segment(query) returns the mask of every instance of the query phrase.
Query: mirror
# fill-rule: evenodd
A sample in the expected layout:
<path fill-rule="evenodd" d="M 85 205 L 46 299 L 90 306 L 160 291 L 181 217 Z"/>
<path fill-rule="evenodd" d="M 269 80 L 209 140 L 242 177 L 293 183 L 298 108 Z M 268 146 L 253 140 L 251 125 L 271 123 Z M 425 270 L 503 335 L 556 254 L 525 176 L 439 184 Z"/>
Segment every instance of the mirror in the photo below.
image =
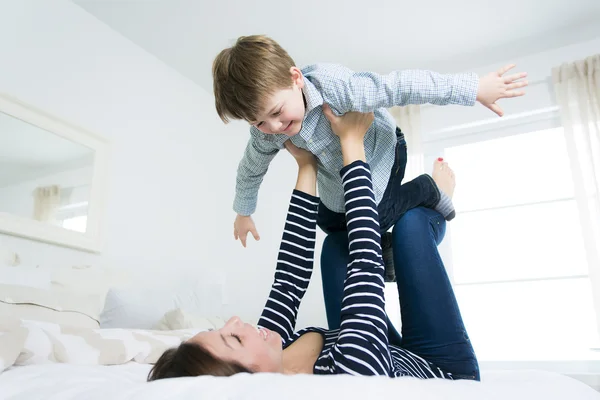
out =
<path fill-rule="evenodd" d="M 2 212 L 85 233 L 87 222 L 94 154 L 92 150 L 76 143 L 71 142 L 55 134 L 0 112 L 0 212 Z"/>
<path fill-rule="evenodd" d="M 6 96 L 2 95 L 0 99 L 0 231 L 7 233 L 76 248 L 98 252 L 100 248 L 101 218 L 106 173 L 106 141 L 92 134 Z"/>

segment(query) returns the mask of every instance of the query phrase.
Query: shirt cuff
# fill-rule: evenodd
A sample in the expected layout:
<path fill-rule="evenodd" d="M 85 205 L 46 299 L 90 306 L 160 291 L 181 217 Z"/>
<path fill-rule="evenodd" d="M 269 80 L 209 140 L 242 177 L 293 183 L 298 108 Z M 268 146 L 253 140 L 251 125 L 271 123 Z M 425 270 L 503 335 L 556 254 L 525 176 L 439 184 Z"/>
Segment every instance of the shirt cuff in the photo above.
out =
<path fill-rule="evenodd" d="M 239 199 L 236 197 L 235 201 L 234 199 L 233 210 L 238 214 L 244 216 L 250 216 L 255 212 L 256 208 L 256 201 Z"/>
<path fill-rule="evenodd" d="M 477 74 L 473 73 L 468 73 L 464 74 L 457 74 L 453 76 L 451 100 L 450 103 L 459 105 L 470 106 L 475 105 L 479 86 L 479 78 Z"/>

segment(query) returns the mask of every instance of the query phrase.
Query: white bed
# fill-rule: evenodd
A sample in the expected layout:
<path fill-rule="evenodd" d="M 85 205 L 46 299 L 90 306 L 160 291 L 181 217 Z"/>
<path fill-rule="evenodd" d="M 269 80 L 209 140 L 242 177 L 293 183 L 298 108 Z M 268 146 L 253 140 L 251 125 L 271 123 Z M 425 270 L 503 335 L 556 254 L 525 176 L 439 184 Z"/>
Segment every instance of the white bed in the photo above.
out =
<path fill-rule="evenodd" d="M 168 291 L 169 296 L 114 290 L 107 297 L 106 303 L 88 299 L 87 303 L 72 293 L 68 295 L 66 284 L 60 296 L 44 286 L 46 281 L 40 281 L 39 291 L 16 286 L 17 282 L 7 282 L 0 286 L 0 349 L 0 399 L 52 400 L 93 399 L 247 399 L 269 398 L 276 399 L 316 399 L 327 398 L 354 399 L 456 399 L 549 400 L 560 399 L 577 400 L 600 399 L 600 394 L 579 381 L 558 374 L 535 371 L 483 371 L 481 383 L 469 381 L 421 380 L 413 378 L 390 379 L 379 377 L 326 376 L 259 374 L 242 374 L 229 378 L 202 377 L 173 379 L 147 383 L 146 378 L 152 364 L 166 348 L 173 346 L 198 331 L 217 327 L 224 322 L 217 318 L 197 317 L 204 314 L 200 307 L 204 302 L 197 293 L 213 293 L 205 287 L 176 292 Z M 175 305 L 189 307 L 200 314 L 187 313 L 178 308 L 164 313 Z M 69 287 L 80 288 L 80 284 L 74 281 Z M 103 306 L 103 316 L 98 315 Z"/>
<path fill-rule="evenodd" d="M 543 399 L 595 400 L 600 399 L 600 394 L 576 380 L 553 373 L 534 371 L 496 371 L 484 372 L 480 383 L 466 381 L 420 380 L 412 378 L 392 379 L 377 377 L 326 376 L 258 374 L 253 375 L 243 374 L 228 378 L 205 377 L 172 379 L 146 383 L 145 378 L 151 366 L 143 364 L 130 363 L 119 366 L 78 366 L 66 364 L 36 365 L 10 368 L 0 376 L 0 399 L 28 399 L 78 400 L 109 399 L 226 399 L 308 399 L 329 398 L 352 399 L 444 399 L 479 400 L 483 399 L 522 400 Z"/>

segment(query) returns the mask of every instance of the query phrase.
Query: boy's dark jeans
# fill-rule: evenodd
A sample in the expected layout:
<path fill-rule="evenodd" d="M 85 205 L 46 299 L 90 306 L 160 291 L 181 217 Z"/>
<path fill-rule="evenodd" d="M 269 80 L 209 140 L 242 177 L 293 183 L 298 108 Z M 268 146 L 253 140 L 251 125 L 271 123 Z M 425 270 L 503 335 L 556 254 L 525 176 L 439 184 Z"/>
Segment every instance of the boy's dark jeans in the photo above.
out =
<path fill-rule="evenodd" d="M 397 141 L 395 159 L 386 189 L 378 207 L 381 231 L 386 232 L 409 210 L 421 206 L 432 208 L 440 201 L 440 193 L 431 176 L 424 174 L 405 184 L 401 183 L 404 177 L 407 160 L 407 148 L 404 136 L 400 129 L 396 128 Z M 346 223 L 345 214 L 330 211 L 321 201 L 318 208 L 317 225 L 327 234 L 340 231 L 346 231 Z"/>

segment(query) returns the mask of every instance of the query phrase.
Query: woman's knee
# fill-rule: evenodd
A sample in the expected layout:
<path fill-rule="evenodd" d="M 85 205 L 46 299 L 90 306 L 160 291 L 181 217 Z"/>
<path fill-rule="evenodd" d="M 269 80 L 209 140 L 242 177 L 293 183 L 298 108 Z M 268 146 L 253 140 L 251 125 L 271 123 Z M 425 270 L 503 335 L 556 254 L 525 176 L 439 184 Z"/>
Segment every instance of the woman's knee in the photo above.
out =
<path fill-rule="evenodd" d="M 419 207 L 407 211 L 395 225 L 393 231 L 395 245 L 400 245 L 412 247 L 416 242 L 420 242 L 432 240 L 436 245 L 440 243 L 445 233 L 445 220 L 437 211 L 423 207 Z"/>
<path fill-rule="evenodd" d="M 400 230 L 410 228 L 416 225 L 427 223 L 430 216 L 429 210 L 430 212 L 431 210 L 424 207 L 418 207 L 409 210 L 399 219 L 395 226 L 395 230 Z"/>

